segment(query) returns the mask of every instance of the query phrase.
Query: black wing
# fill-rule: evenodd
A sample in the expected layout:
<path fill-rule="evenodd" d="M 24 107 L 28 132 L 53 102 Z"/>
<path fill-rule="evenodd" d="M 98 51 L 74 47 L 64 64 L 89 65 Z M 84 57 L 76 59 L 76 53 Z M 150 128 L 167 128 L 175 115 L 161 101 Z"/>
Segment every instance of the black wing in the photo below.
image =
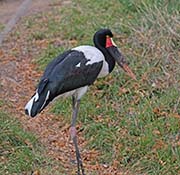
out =
<path fill-rule="evenodd" d="M 59 55 L 48 64 L 45 70 L 44 74 L 42 78 L 47 77 L 48 77 L 48 75 L 52 72 L 53 68 L 54 70 L 56 66 L 60 63 L 70 54 L 71 50 L 67 50 L 69 51 L 66 51 L 63 53 Z"/>
<path fill-rule="evenodd" d="M 56 96 L 69 91 L 88 85 L 91 85 L 96 79 L 102 67 L 103 63 L 103 61 L 94 63 L 92 64 L 85 64 L 89 61 L 82 52 L 73 50 L 70 50 L 61 55 L 56 58 L 50 63 L 49 64 L 46 69 L 39 85 L 38 89 L 42 89 L 40 87 L 44 84 L 43 82 L 48 80 L 48 83 L 47 83 L 52 94 L 55 94 L 52 96 Z"/>

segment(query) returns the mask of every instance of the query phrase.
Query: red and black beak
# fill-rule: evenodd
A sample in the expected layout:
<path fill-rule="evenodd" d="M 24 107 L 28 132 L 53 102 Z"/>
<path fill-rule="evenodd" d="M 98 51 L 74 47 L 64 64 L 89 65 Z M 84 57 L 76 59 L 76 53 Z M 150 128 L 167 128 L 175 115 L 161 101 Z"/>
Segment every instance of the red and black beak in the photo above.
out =
<path fill-rule="evenodd" d="M 133 79 L 136 80 L 136 76 L 135 75 L 130 68 L 129 69 L 128 63 L 123 55 L 122 55 L 113 41 L 112 38 L 107 36 L 106 41 L 106 48 L 110 54 L 115 60 L 117 63 L 127 74 L 129 76 Z"/>

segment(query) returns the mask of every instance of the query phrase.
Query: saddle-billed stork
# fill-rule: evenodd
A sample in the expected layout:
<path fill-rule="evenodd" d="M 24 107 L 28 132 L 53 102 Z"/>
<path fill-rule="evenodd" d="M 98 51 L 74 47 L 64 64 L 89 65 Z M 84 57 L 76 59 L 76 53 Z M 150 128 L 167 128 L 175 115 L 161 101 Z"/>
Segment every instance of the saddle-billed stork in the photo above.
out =
<path fill-rule="evenodd" d="M 78 175 L 80 175 L 80 170 L 83 175 L 85 174 L 77 142 L 76 130 L 75 126 L 79 108 L 80 101 L 81 97 L 85 94 L 89 86 L 92 85 L 97 78 L 106 76 L 112 71 L 114 67 L 116 62 L 131 78 L 136 79 L 135 75 L 128 66 L 125 58 L 120 52 L 117 47 L 114 43 L 112 38 L 113 36 L 112 32 L 108 29 L 101 29 L 95 33 L 93 40 L 95 46 L 91 46 L 87 45 L 79 46 L 64 52 L 58 56 L 48 64 L 42 77 L 41 78 L 38 86 L 35 93 L 25 107 L 25 113 L 30 116 L 33 117 L 42 111 L 55 97 L 60 96 L 72 96 L 72 105 L 73 109 L 71 126 L 70 131 L 71 138 L 75 147 L 77 163 L 78 171 Z"/>

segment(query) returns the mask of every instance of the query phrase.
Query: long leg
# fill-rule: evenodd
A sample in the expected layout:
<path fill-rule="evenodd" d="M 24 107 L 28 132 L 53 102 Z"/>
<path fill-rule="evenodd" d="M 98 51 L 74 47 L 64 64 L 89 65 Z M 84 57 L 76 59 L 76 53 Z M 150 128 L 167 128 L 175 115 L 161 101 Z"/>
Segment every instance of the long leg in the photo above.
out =
<path fill-rule="evenodd" d="M 76 157 L 77 161 L 78 175 L 80 175 L 80 170 L 82 173 L 82 175 L 85 175 L 83 166 L 81 157 L 80 152 L 78 146 L 77 140 L 76 129 L 75 124 L 76 126 L 76 121 L 78 113 L 79 108 L 80 100 L 76 100 L 76 99 L 73 95 L 72 99 L 73 98 L 72 100 L 73 108 L 72 121 L 70 131 L 71 138 L 73 141 L 74 147 L 75 145 Z"/>

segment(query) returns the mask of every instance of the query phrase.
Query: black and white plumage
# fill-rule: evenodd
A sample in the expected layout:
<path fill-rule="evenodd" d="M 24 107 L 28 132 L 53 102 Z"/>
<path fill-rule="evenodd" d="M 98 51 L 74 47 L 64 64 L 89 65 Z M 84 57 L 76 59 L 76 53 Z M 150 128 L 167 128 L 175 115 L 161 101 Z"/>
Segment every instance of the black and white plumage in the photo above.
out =
<path fill-rule="evenodd" d="M 70 131 L 75 147 L 76 151 L 76 155 L 78 167 L 78 175 L 81 169 L 83 175 L 84 175 L 84 170 L 82 164 L 82 162 L 77 144 L 76 136 L 76 132 L 75 125 L 81 97 L 85 94 L 89 86 L 92 85 L 97 78 L 106 76 L 112 71 L 114 67 L 116 61 L 128 74 L 128 75 L 135 79 L 135 76 L 129 68 L 125 59 L 123 55 L 119 51 L 117 47 L 114 43 L 112 39 L 113 35 L 109 29 L 102 29 L 96 32 L 93 39 L 95 46 L 80 46 L 67 51 L 61 54 L 56 58 L 50 62 L 46 68 L 35 93 L 25 107 L 25 113 L 30 116 L 33 117 L 42 111 L 55 97 L 60 96 L 73 96 L 73 110 L 71 127 Z"/>

